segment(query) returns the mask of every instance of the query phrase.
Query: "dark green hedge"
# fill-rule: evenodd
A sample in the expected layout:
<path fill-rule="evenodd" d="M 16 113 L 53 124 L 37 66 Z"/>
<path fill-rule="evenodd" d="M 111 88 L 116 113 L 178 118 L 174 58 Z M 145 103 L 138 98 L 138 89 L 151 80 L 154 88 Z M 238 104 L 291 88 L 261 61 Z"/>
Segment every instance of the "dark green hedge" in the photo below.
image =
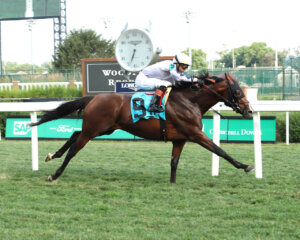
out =
<path fill-rule="evenodd" d="M 289 117 L 289 141 L 292 142 L 300 142 L 300 113 L 298 112 L 290 112 Z M 277 141 L 281 142 L 285 142 L 286 140 L 286 123 L 285 119 L 281 118 L 280 118 L 278 119 L 277 120 L 276 133 L 277 137 Z"/>

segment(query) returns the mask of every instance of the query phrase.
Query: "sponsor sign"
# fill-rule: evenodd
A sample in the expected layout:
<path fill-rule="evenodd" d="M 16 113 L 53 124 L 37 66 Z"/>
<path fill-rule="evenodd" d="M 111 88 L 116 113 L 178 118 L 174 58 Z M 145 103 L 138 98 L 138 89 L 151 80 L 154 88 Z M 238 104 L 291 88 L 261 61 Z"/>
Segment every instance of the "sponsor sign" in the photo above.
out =
<path fill-rule="evenodd" d="M 145 92 L 145 90 L 139 89 L 139 91 L 135 85 L 135 82 L 128 82 L 126 83 L 118 82 L 114 85 L 116 86 L 115 91 L 115 92 L 124 93 L 132 93 L 141 92 Z M 152 91 L 148 91 L 146 92 L 150 92 Z"/>
<path fill-rule="evenodd" d="M 76 131 L 81 131 L 82 119 L 72 118 L 64 118 L 45 123 L 39 126 L 38 127 L 38 139 L 66 139 L 70 138 L 72 134 Z M 18 118 L 8 117 L 6 123 L 6 130 L 5 137 L 8 139 L 14 139 L 18 138 L 23 139 L 27 139 L 31 138 L 31 128 L 28 124 L 31 122 L 30 118 Z M 110 135 L 105 135 L 95 138 L 98 139 L 138 139 L 133 135 L 121 130 L 117 130 Z"/>
<path fill-rule="evenodd" d="M 225 119 L 221 119 L 220 128 L 220 140 L 224 142 L 234 142 L 238 141 L 247 142 L 253 142 L 254 138 L 253 119 L 243 119 L 240 117 L 229 117 Z M 261 138 L 262 142 L 276 142 L 276 117 L 261 117 Z M 210 118 L 203 118 L 203 129 L 207 136 L 212 139 L 213 137 L 213 121 L 212 117 Z"/>
<path fill-rule="evenodd" d="M 243 119 L 239 117 L 229 117 L 225 119 L 221 119 L 220 134 L 220 140 L 223 142 L 253 142 L 254 137 L 253 124 L 253 119 Z M 74 118 L 63 118 L 57 120 L 51 121 L 38 126 L 38 137 L 41 139 L 66 139 L 70 138 L 74 131 L 81 131 L 82 119 Z M 31 138 L 31 129 L 28 125 L 30 122 L 30 118 L 22 117 L 8 117 L 6 121 L 6 132 L 5 137 L 8 139 L 27 139 Z M 262 142 L 276 142 L 276 117 L 261 117 L 261 136 Z M 125 139 L 132 140 L 140 138 L 133 135 L 122 130 L 116 130 L 115 132 L 109 135 L 105 135 L 95 138 L 98 139 Z M 208 137 L 212 139 L 213 135 L 213 121 L 212 117 L 205 117 L 203 120 L 203 130 Z"/>

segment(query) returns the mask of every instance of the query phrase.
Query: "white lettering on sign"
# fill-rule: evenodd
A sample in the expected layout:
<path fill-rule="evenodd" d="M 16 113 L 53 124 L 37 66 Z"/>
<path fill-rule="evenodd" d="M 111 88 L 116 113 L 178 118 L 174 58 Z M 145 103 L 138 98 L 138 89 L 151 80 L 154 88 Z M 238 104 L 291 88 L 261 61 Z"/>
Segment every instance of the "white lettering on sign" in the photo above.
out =
<path fill-rule="evenodd" d="M 124 88 L 135 88 L 135 83 L 121 83 L 121 87 Z"/>
<path fill-rule="evenodd" d="M 74 128 L 73 126 L 67 125 L 59 125 L 56 127 L 51 127 L 50 130 L 54 130 L 59 133 L 60 132 L 64 133 L 65 132 L 73 133 L 71 132 L 76 131 L 81 131 L 81 128 Z"/>
<path fill-rule="evenodd" d="M 108 79 L 108 85 L 110 86 L 114 86 L 115 84 L 114 83 L 114 79 Z"/>
<path fill-rule="evenodd" d="M 14 123 L 13 130 L 13 134 L 16 135 L 26 135 L 30 130 L 31 132 L 31 127 L 29 125 L 30 121 L 15 121 Z"/>
<path fill-rule="evenodd" d="M 254 131 L 246 130 L 247 129 L 242 129 L 242 135 L 254 135 Z M 261 135 L 262 135 L 261 131 L 260 134 Z"/>
<path fill-rule="evenodd" d="M 102 71 L 105 76 L 123 76 L 123 73 L 120 69 L 119 71 L 115 70 L 107 69 L 103 69 Z"/>

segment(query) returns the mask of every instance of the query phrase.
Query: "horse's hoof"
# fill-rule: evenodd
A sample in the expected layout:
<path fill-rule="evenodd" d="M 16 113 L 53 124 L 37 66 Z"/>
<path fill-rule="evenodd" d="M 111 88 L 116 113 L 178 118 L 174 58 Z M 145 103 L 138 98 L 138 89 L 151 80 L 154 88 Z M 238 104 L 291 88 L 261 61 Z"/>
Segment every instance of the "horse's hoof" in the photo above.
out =
<path fill-rule="evenodd" d="M 46 157 L 45 162 L 47 162 L 51 160 L 52 160 L 52 156 L 54 156 L 50 153 L 48 153 Z"/>
<path fill-rule="evenodd" d="M 48 181 L 51 182 L 55 181 L 55 178 L 54 180 L 51 174 L 48 178 Z"/>
<path fill-rule="evenodd" d="M 249 165 L 246 169 L 243 170 L 247 173 L 248 173 L 254 170 L 255 168 Z"/>

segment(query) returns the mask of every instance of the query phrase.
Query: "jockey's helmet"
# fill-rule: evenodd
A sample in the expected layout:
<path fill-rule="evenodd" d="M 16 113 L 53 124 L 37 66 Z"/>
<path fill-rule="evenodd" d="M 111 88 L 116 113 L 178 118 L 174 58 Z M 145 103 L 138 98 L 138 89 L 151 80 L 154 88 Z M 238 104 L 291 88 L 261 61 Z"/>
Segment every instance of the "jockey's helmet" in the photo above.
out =
<path fill-rule="evenodd" d="M 191 65 L 191 60 L 189 56 L 183 53 L 178 53 L 178 55 L 177 53 L 173 59 L 173 62 L 176 63 L 188 65 Z"/>

